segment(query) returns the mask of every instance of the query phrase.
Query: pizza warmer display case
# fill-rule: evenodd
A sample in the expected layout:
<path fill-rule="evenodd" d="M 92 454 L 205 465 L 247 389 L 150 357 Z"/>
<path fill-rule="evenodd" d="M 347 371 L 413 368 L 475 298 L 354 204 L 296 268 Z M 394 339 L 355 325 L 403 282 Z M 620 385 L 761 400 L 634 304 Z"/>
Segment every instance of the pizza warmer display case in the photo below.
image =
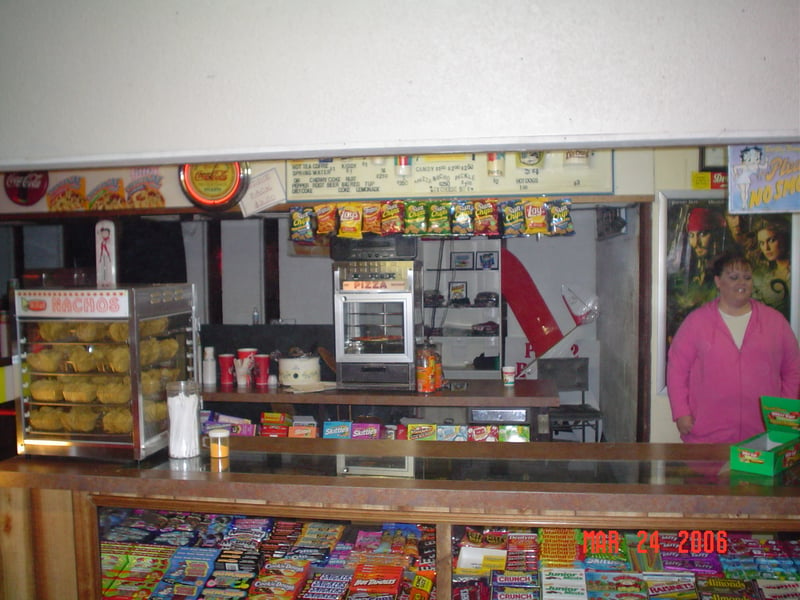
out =
<path fill-rule="evenodd" d="M 190 284 L 165 284 L 126 288 L 102 289 L 51 289 L 21 290 L 15 295 L 22 388 L 17 411 L 17 449 L 20 454 L 80 457 L 116 460 L 140 460 L 168 446 L 168 423 L 165 388 L 167 382 L 194 379 L 198 344 L 194 307 L 194 287 Z"/>

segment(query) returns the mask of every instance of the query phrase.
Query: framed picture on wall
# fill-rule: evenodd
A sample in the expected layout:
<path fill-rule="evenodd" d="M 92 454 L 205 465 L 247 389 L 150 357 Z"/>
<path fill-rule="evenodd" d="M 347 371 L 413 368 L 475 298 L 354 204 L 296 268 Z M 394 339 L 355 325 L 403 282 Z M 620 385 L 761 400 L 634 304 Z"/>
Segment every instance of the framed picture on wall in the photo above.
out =
<path fill-rule="evenodd" d="M 700 148 L 700 171 L 721 172 L 726 172 L 728 167 L 728 154 L 726 146 L 707 146 Z"/>
<path fill-rule="evenodd" d="M 499 267 L 499 253 L 496 251 L 479 251 L 477 254 L 477 268 L 485 270 L 487 269 L 492 270 L 497 270 Z"/>
<path fill-rule="evenodd" d="M 450 257 L 450 268 L 454 270 L 473 270 L 474 268 L 475 252 L 451 252 Z"/>
<path fill-rule="evenodd" d="M 448 298 L 451 303 L 463 303 L 468 301 L 467 288 L 467 283 L 462 281 L 451 281 L 448 285 Z"/>
<path fill-rule="evenodd" d="M 666 360 L 670 342 L 683 320 L 692 310 L 717 297 L 717 289 L 710 269 L 716 257 L 727 250 L 737 250 L 746 256 L 753 269 L 753 298 L 779 311 L 796 326 L 797 315 L 792 315 L 790 297 L 790 280 L 792 245 L 799 242 L 792 237 L 793 217 L 788 213 L 748 214 L 728 213 L 727 194 L 723 191 L 677 191 L 660 193 L 658 271 L 658 318 L 657 329 L 659 369 L 657 375 L 657 385 L 660 391 L 666 388 Z"/>

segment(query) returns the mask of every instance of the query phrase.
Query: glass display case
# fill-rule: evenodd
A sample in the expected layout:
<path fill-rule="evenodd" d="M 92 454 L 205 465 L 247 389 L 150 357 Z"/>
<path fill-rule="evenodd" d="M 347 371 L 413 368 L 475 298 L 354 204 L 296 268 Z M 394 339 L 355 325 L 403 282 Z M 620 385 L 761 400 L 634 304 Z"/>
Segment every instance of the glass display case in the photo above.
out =
<path fill-rule="evenodd" d="M 21 371 L 22 391 L 17 412 L 17 445 L 19 454 L 88 457 L 119 460 L 140 460 L 168 445 L 168 420 L 165 390 L 166 382 L 195 379 L 198 338 L 194 312 L 194 287 L 190 284 L 166 284 L 118 289 L 52 289 L 20 290 L 15 297 Z"/>
<path fill-rule="evenodd" d="M 337 367 L 337 383 L 341 388 L 415 389 L 414 349 L 421 332 L 421 295 L 419 271 L 420 265 L 412 261 L 371 260 L 335 262 L 333 266 L 334 292 L 334 317 Z"/>

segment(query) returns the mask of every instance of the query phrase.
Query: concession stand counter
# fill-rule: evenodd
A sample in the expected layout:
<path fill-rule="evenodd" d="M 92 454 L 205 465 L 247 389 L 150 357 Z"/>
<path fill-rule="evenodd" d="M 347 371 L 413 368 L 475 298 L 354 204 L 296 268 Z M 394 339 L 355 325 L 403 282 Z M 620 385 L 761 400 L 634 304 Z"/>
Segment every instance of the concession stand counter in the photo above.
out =
<path fill-rule="evenodd" d="M 418 442 L 395 440 L 271 439 L 233 438 L 231 457 L 223 469 L 217 469 L 206 454 L 189 468 L 158 453 L 138 463 L 109 464 L 59 457 L 16 457 L 0 463 L 0 514 L 4 515 L 0 536 L 2 575 L 1 598 L 98 598 L 101 583 L 98 507 L 128 507 L 335 521 L 428 523 L 435 526 L 438 597 L 451 597 L 451 535 L 455 526 L 531 526 L 644 531 L 693 531 L 718 533 L 726 531 L 800 532 L 800 464 L 773 479 L 727 470 L 728 446 L 717 445 Z M 335 463 L 339 455 L 362 457 L 415 457 L 413 477 L 338 476 Z"/>

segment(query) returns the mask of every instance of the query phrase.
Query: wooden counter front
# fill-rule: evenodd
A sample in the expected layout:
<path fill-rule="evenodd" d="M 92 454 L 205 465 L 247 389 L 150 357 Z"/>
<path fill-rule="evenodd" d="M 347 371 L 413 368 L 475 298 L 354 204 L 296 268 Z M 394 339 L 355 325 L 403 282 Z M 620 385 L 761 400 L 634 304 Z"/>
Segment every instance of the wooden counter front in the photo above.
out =
<path fill-rule="evenodd" d="M 623 444 L 419 442 L 397 441 L 236 439 L 229 472 L 212 472 L 207 455 L 192 466 L 157 455 L 140 464 L 115 464 L 63 458 L 17 457 L 0 463 L 0 538 L 1 598 L 93 598 L 100 585 L 97 506 L 117 506 L 331 520 L 422 522 L 436 524 L 440 594 L 449 598 L 451 529 L 454 524 L 504 525 L 661 530 L 694 529 L 711 530 L 800 531 L 800 465 L 774 479 L 721 470 L 727 459 L 728 447 L 657 444 Z M 413 456 L 424 465 L 413 478 L 339 476 L 325 467 L 337 453 L 359 456 Z"/>

